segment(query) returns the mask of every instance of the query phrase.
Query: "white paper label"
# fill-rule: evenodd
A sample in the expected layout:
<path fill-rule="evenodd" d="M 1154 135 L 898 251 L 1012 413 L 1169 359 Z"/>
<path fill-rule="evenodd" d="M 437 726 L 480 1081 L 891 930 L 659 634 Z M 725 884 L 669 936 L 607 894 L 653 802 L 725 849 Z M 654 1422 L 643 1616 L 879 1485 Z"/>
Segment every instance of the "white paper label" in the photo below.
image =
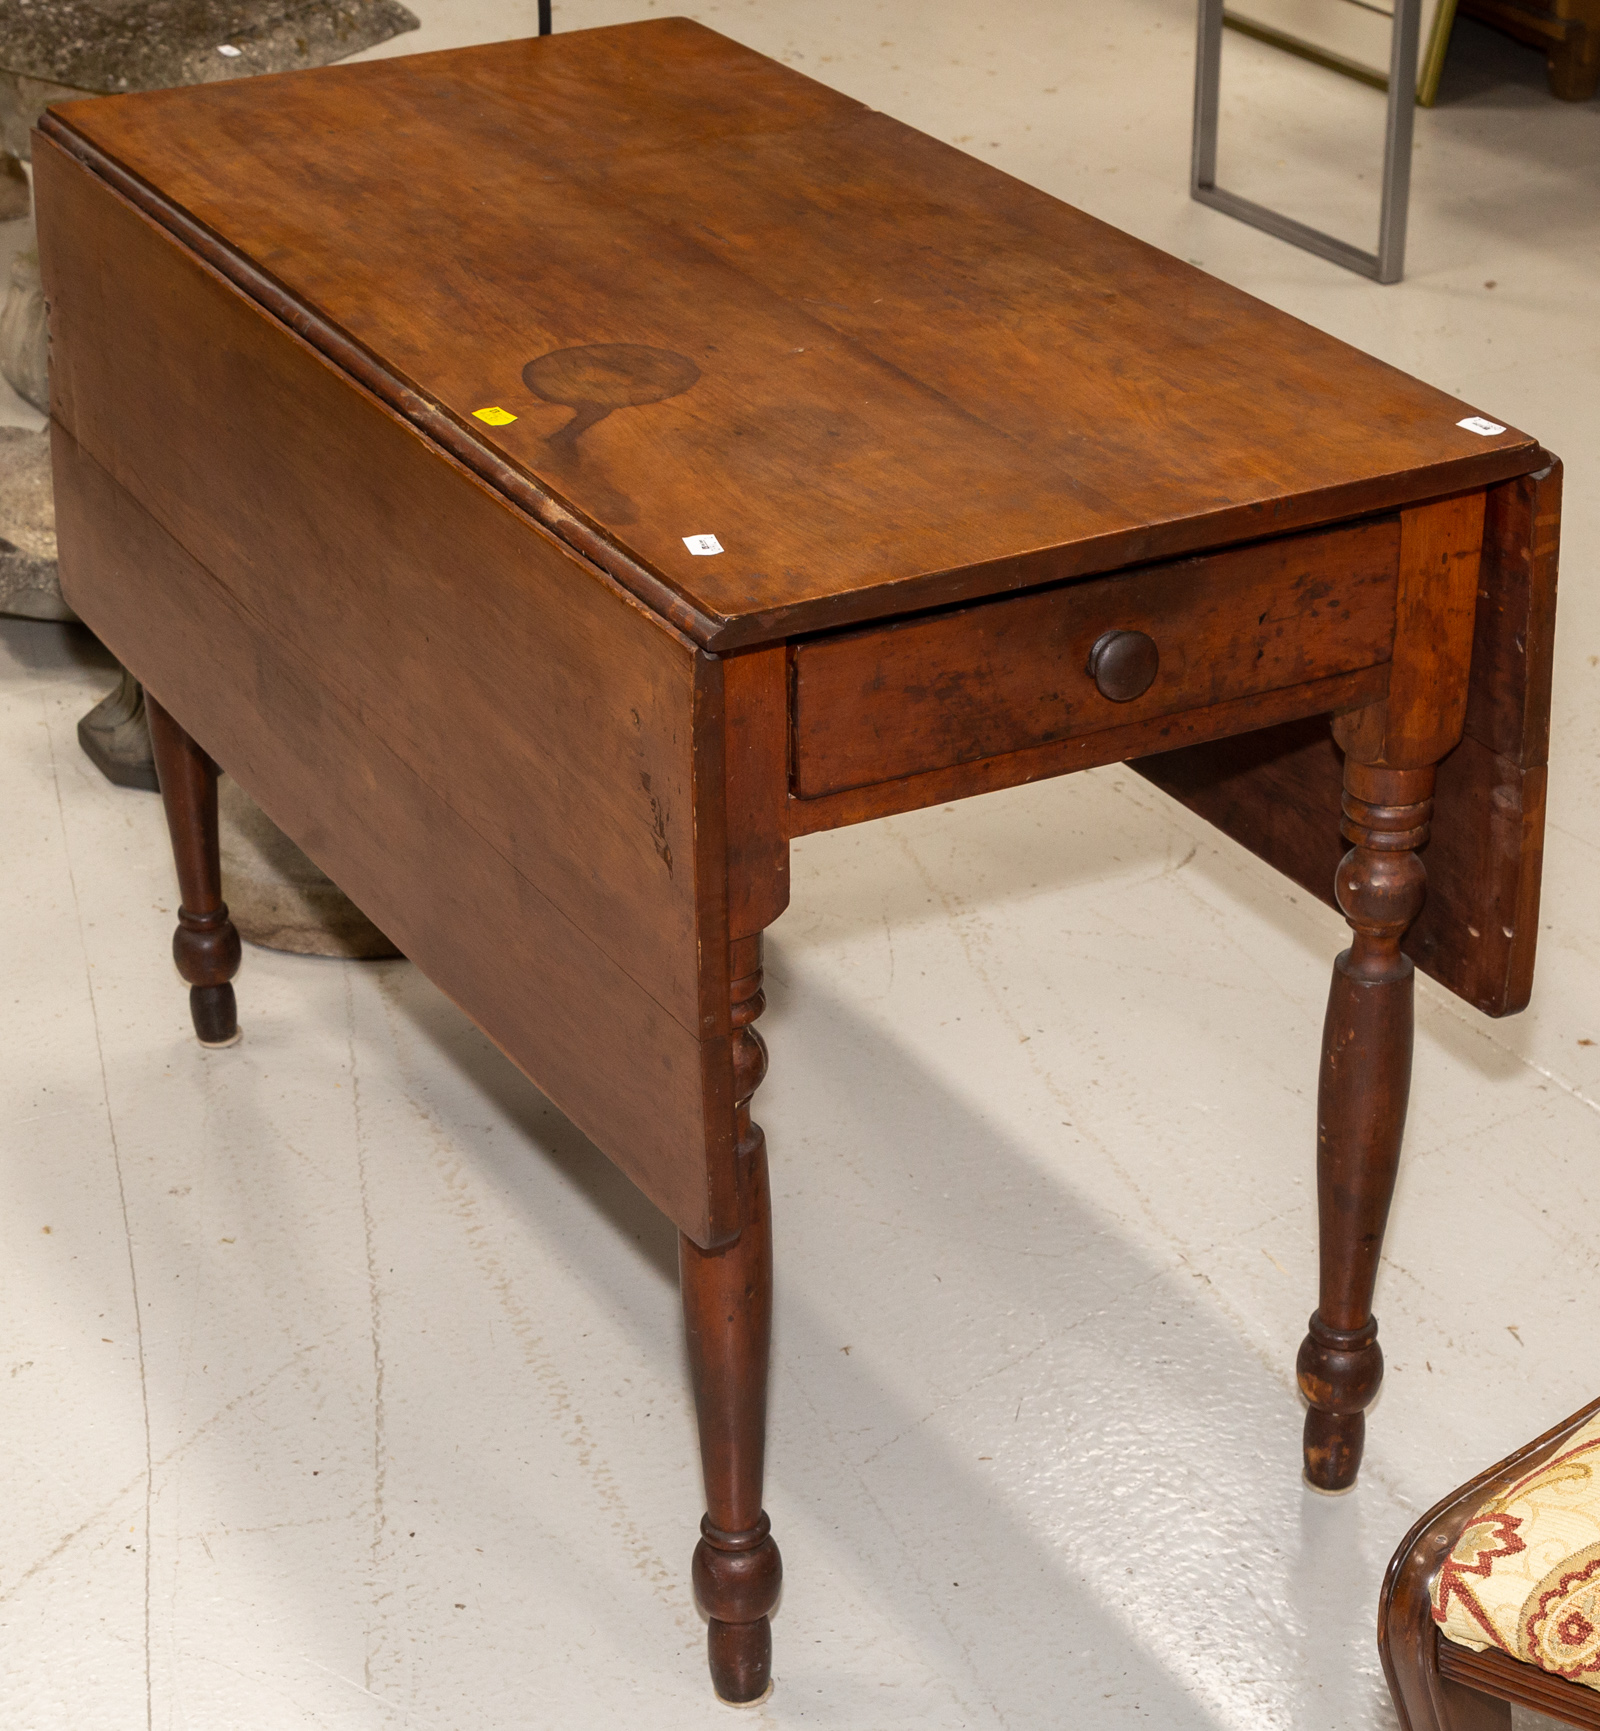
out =
<path fill-rule="evenodd" d="M 1494 436 L 1504 433 L 1507 429 L 1503 426 L 1481 416 L 1470 416 L 1455 423 L 1462 429 L 1484 436 Z"/>
<path fill-rule="evenodd" d="M 716 536 L 710 533 L 682 537 L 684 544 L 691 554 L 705 556 L 721 554 L 724 550 Z"/>
<path fill-rule="evenodd" d="M 218 53 L 226 57 L 232 58 L 241 56 L 242 50 L 235 46 L 231 45 L 222 45 L 217 49 Z"/>

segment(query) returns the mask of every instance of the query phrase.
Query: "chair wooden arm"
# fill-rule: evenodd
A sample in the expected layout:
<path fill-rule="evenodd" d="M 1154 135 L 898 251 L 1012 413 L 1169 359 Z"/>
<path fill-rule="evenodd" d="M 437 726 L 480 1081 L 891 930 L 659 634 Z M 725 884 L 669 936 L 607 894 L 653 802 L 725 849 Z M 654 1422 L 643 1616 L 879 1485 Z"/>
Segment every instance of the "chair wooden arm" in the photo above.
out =
<path fill-rule="evenodd" d="M 1600 1411 L 1598 1399 L 1450 1494 L 1413 1526 L 1391 1560 L 1380 1595 L 1377 1638 L 1384 1670 L 1403 1731 L 1511 1731 L 1510 1703 L 1519 1704 L 1574 1726 L 1600 1728 L 1600 1692 L 1554 1675 L 1494 1649 L 1481 1653 L 1442 1638 L 1432 1617 L 1431 1589 L 1439 1570 L 1477 1510 L 1556 1453 L 1569 1437 Z"/>

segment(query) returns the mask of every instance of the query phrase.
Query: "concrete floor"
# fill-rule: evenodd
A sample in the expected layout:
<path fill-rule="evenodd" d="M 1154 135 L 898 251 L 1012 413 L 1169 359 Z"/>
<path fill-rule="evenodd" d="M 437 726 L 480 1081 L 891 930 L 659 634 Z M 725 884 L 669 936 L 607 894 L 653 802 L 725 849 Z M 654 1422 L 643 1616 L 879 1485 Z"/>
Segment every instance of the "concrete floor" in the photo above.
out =
<path fill-rule="evenodd" d="M 1600 645 L 1593 589 L 1600 438 L 1600 106 L 1553 103 L 1534 55 L 1463 24 L 1435 111 L 1419 114 L 1408 280 L 1382 290 L 1191 203 L 1185 195 L 1192 54 L 1190 0 L 857 0 L 853 8 L 754 0 L 696 14 L 1536 433 L 1567 460 L 1567 503 L 1541 975 L 1528 1013 L 1492 1024 L 1422 981 L 1411 1131 L 1377 1299 L 1390 1366 L 1357 1492 L 1325 1500 L 1302 1487 L 1292 1359 L 1314 1296 L 1313 1105 L 1321 999 L 1342 923 L 1124 771 L 1105 770 L 797 843 L 793 904 L 769 940 L 771 1075 L 757 1102 L 773 1153 L 779 1278 L 768 1503 L 789 1571 L 775 1630 L 777 1692 L 747 1723 L 867 1731 L 1058 1727 L 1344 1731 L 1394 1727 L 1371 1639 L 1380 1570 L 1408 1523 L 1436 1496 L 1600 1391 L 1594 1308 L 1600 1152 Z M 108 787 L 76 749 L 74 722 L 110 681 L 107 660 L 80 633 L 11 621 L 0 624 L 0 1087 L 0 1505 L 0 1725 L 11 1731 L 692 1728 L 730 1722 L 708 1691 L 687 1569 L 701 1506 L 668 1227 L 408 964 L 326 964 L 251 950 L 239 979 L 245 1043 L 200 1051 L 166 953 L 176 899 L 158 801 Z M 1224 177 L 1361 240 L 1369 236 L 1380 97 L 1230 39 Z M 534 6 L 437 0 L 403 51 L 531 31 Z M 561 29 L 638 16 L 637 3 L 557 0 Z"/>

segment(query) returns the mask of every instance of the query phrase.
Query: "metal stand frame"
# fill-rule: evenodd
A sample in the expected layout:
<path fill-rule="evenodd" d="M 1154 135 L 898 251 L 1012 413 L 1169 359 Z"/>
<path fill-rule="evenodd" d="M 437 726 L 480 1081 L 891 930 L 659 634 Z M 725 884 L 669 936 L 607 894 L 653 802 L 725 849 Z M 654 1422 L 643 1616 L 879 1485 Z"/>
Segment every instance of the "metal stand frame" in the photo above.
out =
<path fill-rule="evenodd" d="M 1404 264 L 1422 0 L 1395 0 L 1388 91 L 1388 103 L 1378 251 L 1369 253 L 1271 209 L 1217 187 L 1216 171 L 1224 0 L 1199 0 L 1199 14 L 1191 193 L 1196 200 L 1346 268 L 1385 284 L 1401 280 Z"/>

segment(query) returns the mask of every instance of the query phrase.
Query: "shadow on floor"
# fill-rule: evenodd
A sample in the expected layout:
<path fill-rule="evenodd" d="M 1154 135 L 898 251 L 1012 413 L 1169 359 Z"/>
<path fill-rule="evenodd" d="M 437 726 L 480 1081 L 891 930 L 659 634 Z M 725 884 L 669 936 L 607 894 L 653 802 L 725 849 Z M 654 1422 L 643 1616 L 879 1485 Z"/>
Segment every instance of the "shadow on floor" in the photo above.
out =
<path fill-rule="evenodd" d="M 82 625 L 0 616 L 0 662 L 37 673 L 74 673 L 99 670 L 113 676 L 106 682 L 109 691 L 119 668 L 114 656 Z"/>
<path fill-rule="evenodd" d="M 1328 1725 L 1390 1724 L 1368 1637 L 1380 1559 L 1410 1519 L 1375 1483 L 1366 1498 L 1314 1499 L 1298 1480 L 1299 1407 L 1286 1366 L 1268 1365 L 1207 1300 L 1191 1268 L 1153 1265 L 1070 1184 L 1042 1181 L 1037 1164 L 849 1006 L 808 989 L 798 1016 L 779 987 L 763 1027 L 785 1073 L 763 1113 L 772 1142 L 779 1290 L 769 1487 L 792 1584 L 813 1557 L 871 1604 L 938 1677 L 1009 1725 L 1060 1726 L 1063 1693 L 1109 1705 L 1080 1724 L 1146 1722 L 1194 1731 L 1234 1724 L 1242 1700 L 1276 1724 L 1295 1698 L 1287 1680 L 1310 1669 L 1325 1677 Z M 552 1180 L 582 1197 L 597 1230 L 564 1236 L 559 1251 L 601 1307 L 618 1307 L 618 1259 L 643 1258 L 660 1304 L 676 1308 L 676 1235 L 668 1222 L 503 1058 L 411 970 L 396 970 L 385 990 L 419 1039 L 525 1133 L 519 1146 L 484 1137 L 466 1120 L 441 1126 L 519 1219 L 533 1256 L 550 1228 Z M 810 1628 L 777 1618 L 779 1676 L 838 1701 L 848 1684 Z M 1033 1348 L 985 1370 L 963 1369 L 962 1328 L 971 1317 L 1042 1318 Z M 1012 1405 L 1031 1416 L 1030 1459 L 1004 1452 Z M 511 1477 L 478 1493 L 516 1501 L 535 1493 Z M 903 1374 L 897 1351 L 933 1361 L 925 1384 Z M 462 1456 L 441 1431 L 439 1475 L 462 1472 Z M 966 1427 L 1001 1440 L 963 1450 Z M 909 1322 L 881 1324 L 913 1292 Z M 698 1510 L 684 1509 L 684 1567 Z M 1269 1460 L 1260 1455 L 1263 1428 L 1277 1438 Z M 850 1326 L 856 1351 L 843 1355 L 840 1327 Z"/>
<path fill-rule="evenodd" d="M 1534 107 L 1548 104 L 1562 108 L 1585 106 L 1563 103 L 1550 93 L 1545 54 L 1475 20 L 1458 16 L 1454 23 L 1436 101 L 1438 109 L 1463 104 L 1500 107 Z"/>

